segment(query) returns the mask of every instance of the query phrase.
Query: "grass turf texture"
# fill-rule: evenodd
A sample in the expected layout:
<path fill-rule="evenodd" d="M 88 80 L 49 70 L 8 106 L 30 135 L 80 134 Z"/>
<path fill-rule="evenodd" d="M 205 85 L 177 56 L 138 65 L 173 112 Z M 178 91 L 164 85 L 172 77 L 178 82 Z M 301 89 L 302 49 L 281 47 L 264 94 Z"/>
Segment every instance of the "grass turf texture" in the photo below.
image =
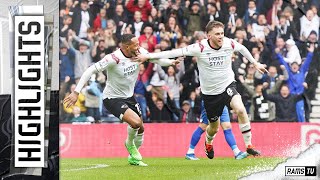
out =
<path fill-rule="evenodd" d="M 255 172 L 273 169 L 279 162 L 283 162 L 285 158 L 249 158 L 241 160 L 236 160 L 232 158 L 215 158 L 211 160 L 203 158 L 199 161 L 192 161 L 181 158 L 145 158 L 142 160 L 150 166 L 146 167 L 141 167 L 128 165 L 126 158 L 98 158 L 96 159 L 61 159 L 60 168 L 60 178 L 63 180 L 83 180 L 126 179 L 171 179 L 235 179 Z"/>

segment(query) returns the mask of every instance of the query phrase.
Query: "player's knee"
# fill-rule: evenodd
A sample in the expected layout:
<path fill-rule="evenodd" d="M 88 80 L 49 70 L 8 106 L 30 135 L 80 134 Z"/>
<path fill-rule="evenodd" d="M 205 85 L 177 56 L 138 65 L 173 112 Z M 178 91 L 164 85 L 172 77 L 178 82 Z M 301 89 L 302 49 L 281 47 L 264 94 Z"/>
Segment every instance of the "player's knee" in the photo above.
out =
<path fill-rule="evenodd" d="M 138 129 L 138 134 L 144 133 L 144 128 L 143 123 L 140 127 L 139 131 Z"/>
<path fill-rule="evenodd" d="M 131 127 L 134 129 L 141 128 L 142 126 L 142 122 L 140 121 L 134 121 L 131 123 Z"/>
<path fill-rule="evenodd" d="M 209 128 L 211 132 L 215 134 L 218 133 L 219 129 L 219 126 L 210 125 Z"/>
<path fill-rule="evenodd" d="M 237 111 L 238 116 L 242 116 L 245 115 L 246 111 L 245 107 L 243 106 L 239 106 L 241 107 L 237 108 L 236 113 Z"/>
<path fill-rule="evenodd" d="M 231 127 L 231 123 L 221 123 L 222 129 L 225 130 L 233 128 Z"/>

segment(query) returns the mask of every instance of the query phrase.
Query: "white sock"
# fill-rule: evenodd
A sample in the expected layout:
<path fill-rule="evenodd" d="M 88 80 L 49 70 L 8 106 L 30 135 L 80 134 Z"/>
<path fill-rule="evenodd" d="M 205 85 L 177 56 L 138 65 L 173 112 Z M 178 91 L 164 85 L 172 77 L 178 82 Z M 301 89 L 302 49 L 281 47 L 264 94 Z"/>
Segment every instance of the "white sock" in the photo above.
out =
<path fill-rule="evenodd" d="M 234 149 L 233 150 L 235 156 L 239 154 L 241 152 L 238 148 L 238 147 Z"/>
<path fill-rule="evenodd" d="M 252 136 L 250 122 L 243 124 L 239 124 L 239 127 L 242 133 L 246 147 L 248 147 L 248 145 L 252 145 L 251 140 Z"/>
<path fill-rule="evenodd" d="M 128 135 L 126 140 L 126 144 L 129 146 L 132 146 L 134 143 L 134 139 L 136 138 L 139 128 L 135 129 L 133 129 L 129 124 L 127 127 L 127 131 Z"/>
<path fill-rule="evenodd" d="M 194 149 L 189 147 L 188 152 L 187 150 L 187 154 L 194 154 Z"/>
<path fill-rule="evenodd" d="M 144 133 L 140 133 L 142 134 L 137 134 L 136 138 L 134 140 L 135 145 L 137 148 L 138 150 L 139 148 L 139 146 L 140 148 L 143 143 L 144 139 Z"/>
<path fill-rule="evenodd" d="M 206 132 L 206 143 L 208 144 L 212 144 L 213 139 L 216 135 L 216 134 L 213 136 L 208 135 L 207 130 Z"/>

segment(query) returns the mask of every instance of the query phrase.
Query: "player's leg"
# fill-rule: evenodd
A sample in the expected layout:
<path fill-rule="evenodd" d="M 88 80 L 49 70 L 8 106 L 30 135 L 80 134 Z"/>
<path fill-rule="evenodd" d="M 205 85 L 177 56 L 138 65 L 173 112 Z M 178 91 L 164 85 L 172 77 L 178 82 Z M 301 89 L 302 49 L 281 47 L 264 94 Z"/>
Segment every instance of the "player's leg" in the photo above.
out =
<path fill-rule="evenodd" d="M 141 119 L 137 113 L 131 109 L 129 107 L 125 99 L 105 99 L 103 102 L 107 110 L 117 117 L 122 121 L 128 123 L 127 132 L 127 138 L 125 142 L 125 145 L 129 153 L 133 158 L 137 160 L 141 160 L 142 158 L 141 154 L 139 152 L 134 143 L 134 140 L 136 137 L 140 128 L 141 128 L 143 124 Z"/>
<path fill-rule="evenodd" d="M 206 129 L 206 133 L 205 148 L 205 152 L 208 158 L 211 159 L 214 157 L 213 142 L 213 140 L 217 133 L 219 129 L 219 126 L 220 122 L 219 118 L 215 121 L 210 121 L 210 122 Z"/>
<path fill-rule="evenodd" d="M 200 160 L 195 156 L 194 151 L 194 150 L 200 139 L 202 134 L 205 132 L 206 128 L 208 125 L 209 124 L 206 112 L 204 107 L 203 100 L 201 103 L 200 111 L 201 109 L 200 122 L 200 123 L 196 130 L 193 133 L 190 142 L 189 148 L 188 150 L 185 158 L 189 160 Z"/>
<path fill-rule="evenodd" d="M 238 147 L 236 143 L 236 141 L 232 131 L 232 127 L 230 122 L 229 111 L 228 113 L 228 108 L 225 106 L 222 114 L 220 118 L 220 123 L 222 128 L 224 132 L 225 139 L 229 146 L 232 150 L 234 154 L 236 160 L 237 159 L 242 159 L 247 157 L 249 155 L 245 152 L 241 152 Z"/>
<path fill-rule="evenodd" d="M 144 139 L 144 128 L 143 123 L 142 125 L 138 131 L 138 133 L 134 140 L 134 143 L 137 149 L 139 150 L 139 149 L 143 143 Z M 128 157 L 128 161 L 130 165 L 143 166 L 148 166 L 147 164 L 141 161 L 137 160 L 130 155 Z"/>
<path fill-rule="evenodd" d="M 208 121 L 209 119 L 209 124 L 206 129 L 205 151 L 206 154 L 209 159 L 212 159 L 214 156 L 213 143 L 212 143 L 215 136 L 219 129 L 219 126 L 220 122 L 219 117 L 221 116 L 224 106 L 223 102 L 224 98 L 222 95 L 202 95 L 205 109 L 207 113 Z"/>
<path fill-rule="evenodd" d="M 233 96 L 231 100 L 230 105 L 235 112 L 238 116 L 239 126 L 242 133 L 247 150 L 247 153 L 256 156 L 260 155 L 260 152 L 254 149 L 254 148 L 251 141 L 252 137 L 250 122 L 246 111 L 242 101 L 241 97 L 237 92 L 237 94 Z"/>
<path fill-rule="evenodd" d="M 139 116 L 142 124 L 140 127 L 136 136 L 134 139 L 134 144 L 138 150 L 140 150 L 139 149 L 143 143 L 144 139 L 144 128 L 140 104 L 136 102 L 137 101 L 133 98 L 130 98 L 126 100 L 129 107 L 131 109 Z M 137 160 L 130 155 L 129 154 L 128 160 L 129 164 L 133 165 L 142 166 L 149 166 L 140 160 Z"/>

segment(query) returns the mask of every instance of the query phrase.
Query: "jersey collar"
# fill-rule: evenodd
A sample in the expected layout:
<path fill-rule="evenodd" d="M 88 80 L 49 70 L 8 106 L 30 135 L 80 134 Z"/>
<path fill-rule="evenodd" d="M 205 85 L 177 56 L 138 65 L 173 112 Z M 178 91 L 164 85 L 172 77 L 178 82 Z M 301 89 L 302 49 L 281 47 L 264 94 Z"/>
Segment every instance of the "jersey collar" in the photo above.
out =
<path fill-rule="evenodd" d="M 217 50 L 221 49 L 222 46 L 218 48 L 216 48 L 212 47 L 209 41 L 209 39 L 206 41 L 208 41 L 208 45 L 211 46 L 209 47 L 215 50 Z"/>

